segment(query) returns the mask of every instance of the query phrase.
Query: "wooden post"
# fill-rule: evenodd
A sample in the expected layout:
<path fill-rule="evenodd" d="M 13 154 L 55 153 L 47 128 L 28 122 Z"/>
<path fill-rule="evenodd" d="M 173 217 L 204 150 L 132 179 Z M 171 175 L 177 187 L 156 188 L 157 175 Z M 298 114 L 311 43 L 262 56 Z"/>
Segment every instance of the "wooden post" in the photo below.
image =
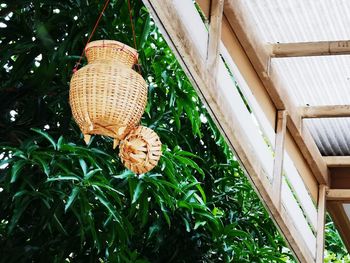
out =
<path fill-rule="evenodd" d="M 275 153 L 273 173 L 272 192 L 273 190 L 273 200 L 276 206 L 280 208 L 281 202 L 281 192 L 282 180 L 283 168 L 284 150 L 286 130 L 287 118 L 287 110 L 282 110 L 277 112 L 276 132 L 275 145 Z"/>
<path fill-rule="evenodd" d="M 219 51 L 221 39 L 221 25 L 223 12 L 223 8 L 224 0 L 211 0 L 210 17 L 208 44 L 207 53 L 207 68 L 211 70 L 212 73 L 213 71 L 215 76 L 216 75 L 219 56 Z"/>
<path fill-rule="evenodd" d="M 323 263 L 324 261 L 324 255 L 325 227 L 326 203 L 326 194 L 327 186 L 325 185 L 320 185 L 319 187 L 318 208 L 317 228 L 316 243 L 316 263 Z"/>

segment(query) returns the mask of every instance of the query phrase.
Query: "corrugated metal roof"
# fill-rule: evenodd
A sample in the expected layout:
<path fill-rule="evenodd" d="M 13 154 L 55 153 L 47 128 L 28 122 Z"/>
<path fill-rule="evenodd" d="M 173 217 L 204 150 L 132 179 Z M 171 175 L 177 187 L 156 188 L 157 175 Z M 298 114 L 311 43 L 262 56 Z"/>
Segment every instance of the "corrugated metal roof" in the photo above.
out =
<path fill-rule="evenodd" d="M 274 43 L 308 42 L 313 41 L 350 40 L 350 1 L 346 0 L 247 0 L 241 0 L 244 4 L 246 15 L 256 27 L 261 44 Z M 350 104 L 350 56 L 327 56 L 323 57 L 273 58 L 271 66 L 275 68 L 296 104 L 302 106 L 308 105 L 312 106 L 325 105 Z M 306 124 L 314 138 L 320 150 L 323 155 L 350 155 L 350 117 L 340 119 L 321 119 L 307 120 Z"/>

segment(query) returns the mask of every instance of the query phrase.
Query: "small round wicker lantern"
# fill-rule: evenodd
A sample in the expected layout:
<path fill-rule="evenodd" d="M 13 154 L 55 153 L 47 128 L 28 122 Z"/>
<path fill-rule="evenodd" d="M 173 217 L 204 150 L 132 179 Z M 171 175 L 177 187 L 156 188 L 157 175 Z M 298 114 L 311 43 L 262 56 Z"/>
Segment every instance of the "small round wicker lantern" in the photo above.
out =
<path fill-rule="evenodd" d="M 140 126 L 135 129 L 131 131 L 121 143 L 120 146 L 120 151 L 119 155 L 123 163 L 126 167 L 132 171 L 137 174 L 141 174 L 146 172 L 154 168 L 157 164 L 161 156 L 161 143 L 159 138 L 157 134 L 151 129 L 143 126 Z"/>
<path fill-rule="evenodd" d="M 138 126 L 146 106 L 147 100 L 147 85 L 142 76 L 133 70 L 132 67 L 137 61 L 138 55 L 136 50 L 120 42 L 111 40 L 99 40 L 88 43 L 85 49 L 85 53 L 89 63 L 74 73 L 70 83 L 70 103 L 73 116 L 84 135 L 85 142 L 88 143 L 92 134 L 104 135 L 114 138 L 113 148 L 119 145 L 120 140 L 120 156 L 123 163 L 126 167 L 137 174 L 146 173 L 156 166 L 161 156 L 161 143 L 157 134 L 151 129 L 146 127 Z"/>
<path fill-rule="evenodd" d="M 73 74 L 70 84 L 70 103 L 72 110 L 73 116 L 84 135 L 84 139 L 88 144 L 91 134 L 96 134 L 109 136 L 115 138 L 114 148 L 118 145 L 119 141 L 123 139 L 129 131 L 138 125 L 145 108 L 147 100 L 147 85 L 142 76 L 133 70 L 132 66 L 136 63 L 138 55 L 136 50 L 120 42 L 111 40 L 99 40 L 88 43 L 85 50 L 88 61 L 88 65 L 83 67 Z"/>

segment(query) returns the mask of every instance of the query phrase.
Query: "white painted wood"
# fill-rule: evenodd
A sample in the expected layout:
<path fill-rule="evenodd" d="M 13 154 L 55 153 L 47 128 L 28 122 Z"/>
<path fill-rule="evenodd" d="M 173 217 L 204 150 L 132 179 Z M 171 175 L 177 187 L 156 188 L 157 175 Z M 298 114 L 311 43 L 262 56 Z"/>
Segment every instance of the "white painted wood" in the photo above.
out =
<path fill-rule="evenodd" d="M 229 67 L 233 76 L 233 77 L 244 96 L 251 108 L 253 114 L 257 121 L 260 128 L 262 134 L 267 137 L 268 141 L 267 143 L 273 148 L 275 147 L 275 133 L 274 129 L 271 125 L 265 114 L 254 96 L 251 91 L 247 83 L 243 77 L 237 66 L 232 59 L 225 46 L 221 43 L 220 50 L 221 54 Z"/>
<path fill-rule="evenodd" d="M 282 203 L 287 212 L 304 240 L 309 250 L 315 259 L 316 253 L 316 238 L 312 232 L 305 217 L 304 216 L 302 211 L 293 195 L 293 194 L 286 181 L 284 179 L 282 182 Z"/>
<path fill-rule="evenodd" d="M 217 94 L 222 94 L 220 99 L 227 99 L 232 111 L 236 113 L 242 127 L 245 131 L 251 143 L 255 146 L 255 150 L 256 154 L 261 161 L 263 167 L 270 178 L 272 178 L 273 164 L 273 158 L 272 153 L 268 147 L 260 133 L 258 127 L 254 123 L 251 115 L 247 109 L 228 72 L 222 60 L 221 59 L 219 63 L 218 74 L 218 88 L 222 91 Z"/>
<path fill-rule="evenodd" d="M 237 66 L 233 61 L 227 50 L 223 44 L 221 46 L 221 53 L 225 61 L 229 67 L 233 76 L 250 106 L 259 124 L 263 134 L 266 135 L 269 142 L 274 149 L 275 134 L 274 130 L 260 106 L 252 93 L 250 89 L 239 70 Z M 285 150 L 284 157 L 284 168 L 285 174 L 295 193 L 306 216 L 310 224 L 314 230 L 316 230 L 317 222 L 317 211 L 315 206 L 302 179 L 289 154 Z"/>
<path fill-rule="evenodd" d="M 196 44 L 196 48 L 200 53 L 204 60 L 207 54 L 208 32 L 201 18 L 198 13 L 192 0 L 170 0 L 173 2 L 176 9 L 173 11 L 178 13 L 181 17 L 188 27 L 189 32 L 191 32 L 191 37 Z"/>
<path fill-rule="evenodd" d="M 277 207 L 280 207 L 281 199 L 281 189 L 283 170 L 284 153 L 285 141 L 286 132 L 287 116 L 287 112 L 284 110 L 278 111 L 277 116 L 276 134 L 275 151 L 273 173 L 272 190 L 273 200 L 276 204 Z"/>
<path fill-rule="evenodd" d="M 311 196 L 310 196 L 300 175 L 293 162 L 287 152 L 285 152 L 284 163 L 284 167 L 285 175 L 289 182 L 291 186 L 294 193 L 295 193 L 298 200 L 310 224 L 315 231 L 317 227 L 317 212 L 316 207 L 312 200 Z"/>
<path fill-rule="evenodd" d="M 215 74 L 217 67 L 217 63 L 220 57 L 219 54 L 219 48 L 221 41 L 222 16 L 223 14 L 223 4 L 224 0 L 211 0 L 210 17 L 208 46 L 207 51 L 207 65 L 208 69 L 213 71 L 212 72 Z"/>
<path fill-rule="evenodd" d="M 324 261 L 324 253 L 325 233 L 325 227 L 326 207 L 326 194 L 327 186 L 325 185 L 320 185 L 319 187 L 318 210 L 317 228 L 316 245 L 316 263 L 323 263 Z"/>
<path fill-rule="evenodd" d="M 272 178 L 273 162 L 273 158 L 271 150 L 269 149 L 261 135 L 261 133 L 257 125 L 251 120 L 254 118 L 248 111 L 237 90 L 233 81 L 222 60 L 220 60 L 218 64 L 218 69 L 217 78 L 220 80 L 217 86 L 218 86 L 222 92 L 217 91 L 218 97 L 218 101 L 222 99 L 227 100 L 231 110 L 237 112 L 237 116 L 239 117 L 250 140 L 255 145 L 255 149 L 256 154 L 260 159 L 266 173 L 270 179 Z M 196 44 L 196 48 L 201 54 L 204 62 L 205 61 L 208 36 L 208 32 L 199 15 L 192 1 L 190 0 L 173 0 L 174 11 L 180 16 L 184 24 L 186 25 L 188 33 Z M 226 94 L 223 97 L 222 94 Z M 175 44 L 175 48 L 177 48 Z"/>

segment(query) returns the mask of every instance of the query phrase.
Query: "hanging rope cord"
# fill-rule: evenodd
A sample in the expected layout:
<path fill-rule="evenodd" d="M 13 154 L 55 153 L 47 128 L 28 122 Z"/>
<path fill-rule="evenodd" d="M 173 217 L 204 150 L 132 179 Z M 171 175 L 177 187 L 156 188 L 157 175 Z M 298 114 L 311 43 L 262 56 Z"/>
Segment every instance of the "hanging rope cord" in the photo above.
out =
<path fill-rule="evenodd" d="M 136 37 L 135 30 L 133 22 L 132 12 L 131 7 L 130 0 L 128 0 L 128 7 L 130 22 L 133 35 L 134 47 L 137 51 L 138 50 L 137 48 Z M 136 63 L 138 64 L 136 64 L 138 68 L 139 74 L 141 74 L 141 69 L 140 64 Z"/>
<path fill-rule="evenodd" d="M 81 63 L 81 61 L 84 55 L 84 53 L 88 44 L 92 38 L 102 17 L 110 1 L 111 0 L 106 0 L 103 7 L 102 11 L 101 11 L 99 16 L 89 37 L 79 58 L 78 62 L 75 65 L 73 69 L 73 75 L 77 70 Z M 137 51 L 136 37 L 135 30 L 133 22 L 131 7 L 130 0 L 128 0 L 128 5 L 129 15 L 131 26 L 132 31 L 133 35 L 134 47 Z M 139 64 L 135 64 L 138 66 L 138 70 L 141 75 L 141 69 Z"/>

